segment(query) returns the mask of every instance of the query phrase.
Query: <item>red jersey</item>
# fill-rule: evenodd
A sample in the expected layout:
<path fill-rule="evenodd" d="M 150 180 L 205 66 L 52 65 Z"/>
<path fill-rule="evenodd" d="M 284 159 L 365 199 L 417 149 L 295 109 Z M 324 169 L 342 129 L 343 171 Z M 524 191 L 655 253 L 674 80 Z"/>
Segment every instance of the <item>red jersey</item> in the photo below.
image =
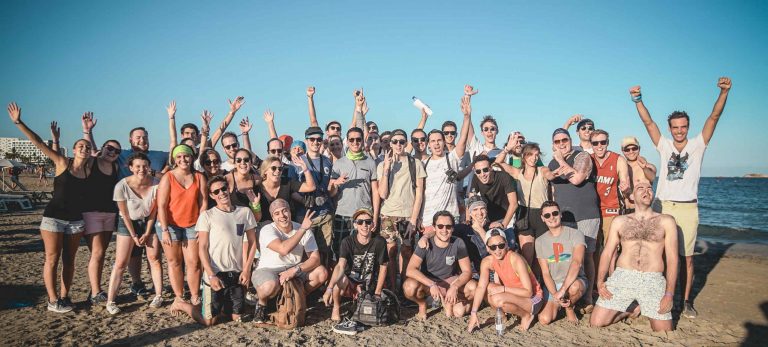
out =
<path fill-rule="evenodd" d="M 592 156 L 596 170 L 596 181 L 595 185 L 600 201 L 601 216 L 614 216 L 619 214 L 620 207 L 618 193 L 618 182 L 619 178 L 618 173 L 617 164 L 619 157 L 617 153 L 609 151 L 606 159 L 601 166 L 594 153 Z"/>

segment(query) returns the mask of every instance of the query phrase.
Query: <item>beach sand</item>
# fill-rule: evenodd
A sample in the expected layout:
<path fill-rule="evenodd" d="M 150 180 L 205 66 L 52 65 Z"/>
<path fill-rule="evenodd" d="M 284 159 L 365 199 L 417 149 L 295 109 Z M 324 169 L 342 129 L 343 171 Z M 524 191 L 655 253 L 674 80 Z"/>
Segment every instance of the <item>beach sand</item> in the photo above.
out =
<path fill-rule="evenodd" d="M 38 228 L 42 210 L 31 212 L 0 213 L 0 341 L 6 346 L 29 345 L 171 345 L 279 345 L 284 346 L 307 345 L 337 345 L 341 346 L 414 344 L 419 345 L 618 345 L 626 346 L 653 345 L 713 346 L 718 345 L 765 345 L 768 337 L 768 246 L 755 244 L 734 244 L 699 241 L 701 252 L 696 256 L 695 303 L 700 315 L 694 320 L 679 317 L 679 312 L 675 312 L 676 331 L 668 333 L 655 333 L 651 331 L 648 320 L 644 317 L 597 330 L 588 326 L 588 315 L 581 318 L 580 324 L 574 325 L 562 319 L 546 327 L 535 322 L 529 332 L 518 332 L 515 318 L 508 322 L 505 336 L 495 336 L 492 321 L 493 314 L 487 307 L 479 312 L 481 320 L 487 320 L 478 332 L 466 334 L 466 319 L 447 319 L 441 313 L 432 315 L 425 323 L 411 319 L 416 310 L 404 310 L 405 319 L 393 326 L 372 328 L 352 337 L 331 332 L 330 310 L 318 305 L 308 311 L 307 326 L 293 331 L 257 327 L 249 322 L 240 323 L 232 322 L 204 329 L 188 317 L 174 318 L 167 311 L 172 296 L 166 291 L 164 308 L 150 309 L 147 301 L 138 301 L 128 294 L 129 278 L 126 272 L 117 302 L 123 311 L 119 315 L 110 316 L 103 307 L 90 307 L 86 302 L 88 291 L 86 268 L 89 254 L 83 243 L 77 255 L 77 269 L 71 295 L 77 306 L 75 311 L 63 315 L 46 311 L 44 286 L 42 279 L 43 247 Z M 110 245 L 102 282 L 105 290 L 114 257 L 114 245 Z M 145 269 L 143 276 L 146 284 L 151 282 Z"/>

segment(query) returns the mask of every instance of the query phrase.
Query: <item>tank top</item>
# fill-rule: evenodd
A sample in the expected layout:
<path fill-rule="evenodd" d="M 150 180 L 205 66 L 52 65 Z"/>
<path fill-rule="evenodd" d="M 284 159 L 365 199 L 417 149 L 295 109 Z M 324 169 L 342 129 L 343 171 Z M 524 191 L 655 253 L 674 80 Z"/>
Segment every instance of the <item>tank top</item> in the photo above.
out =
<path fill-rule="evenodd" d="M 116 163 L 112 163 L 112 175 L 106 175 L 100 169 L 97 160 L 94 160 L 91 170 L 91 174 L 86 178 L 87 187 L 84 193 L 84 212 L 96 212 L 117 213 L 118 209 L 116 203 L 113 199 L 114 189 L 118 181 L 118 169 Z"/>
<path fill-rule="evenodd" d="M 188 188 L 184 188 L 176 179 L 171 170 L 164 174 L 169 176 L 170 188 L 167 212 L 168 218 L 168 224 L 179 227 L 187 228 L 195 225 L 199 216 L 200 203 L 198 198 L 200 193 L 200 182 L 201 174 L 197 172 L 193 172 L 193 182 Z"/>
<path fill-rule="evenodd" d="M 515 270 L 511 259 L 512 253 L 510 250 L 501 261 L 493 257 L 492 260 L 492 267 L 495 273 L 499 278 L 504 286 L 515 288 L 523 288 L 523 286 L 518 275 Z M 537 296 L 542 297 L 542 289 L 530 267 L 526 265 L 527 271 L 532 287 L 533 297 Z"/>
<path fill-rule="evenodd" d="M 595 179 L 595 171 L 594 167 L 591 173 L 580 185 L 574 185 L 564 176 L 556 177 L 552 182 L 554 189 L 554 194 L 555 200 L 560 206 L 564 222 L 576 222 L 600 217 L 599 199 L 595 190 L 594 177 Z M 573 167 L 575 159 L 582 151 L 578 150 L 574 150 L 566 160 L 569 166 Z M 560 167 L 559 163 L 553 159 L 549 165 L 549 169 L 553 171 Z"/>
<path fill-rule="evenodd" d="M 233 189 L 231 195 L 231 200 L 234 205 L 239 206 L 245 207 L 249 207 L 250 200 L 246 194 L 239 191 L 238 189 L 234 171 L 232 173 Z M 256 184 L 255 185 L 255 180 L 253 180 L 252 187 L 253 192 L 256 193 L 258 192 L 258 188 Z"/>
<path fill-rule="evenodd" d="M 595 185 L 600 201 L 600 207 L 602 216 L 613 216 L 618 215 L 619 208 L 618 187 L 618 177 L 617 164 L 619 156 L 614 152 L 608 152 L 606 160 L 600 165 L 594 153 L 592 156 L 596 171 L 596 181 Z"/>
<path fill-rule="evenodd" d="M 44 210 L 43 216 L 68 221 L 77 221 L 82 220 L 82 213 L 84 209 L 82 195 L 86 190 L 86 184 L 87 178 L 83 179 L 77 177 L 71 174 L 70 169 L 73 159 L 69 158 L 66 170 L 54 178 L 53 192 L 53 196 Z"/>
<path fill-rule="evenodd" d="M 516 182 L 518 195 L 518 202 L 520 206 L 525 206 L 531 208 L 541 208 L 542 204 L 547 200 L 547 189 L 549 183 L 544 175 L 537 171 L 532 179 L 533 183 L 525 178 L 522 172 L 516 178 Z M 530 206 L 527 206 L 530 198 Z"/>

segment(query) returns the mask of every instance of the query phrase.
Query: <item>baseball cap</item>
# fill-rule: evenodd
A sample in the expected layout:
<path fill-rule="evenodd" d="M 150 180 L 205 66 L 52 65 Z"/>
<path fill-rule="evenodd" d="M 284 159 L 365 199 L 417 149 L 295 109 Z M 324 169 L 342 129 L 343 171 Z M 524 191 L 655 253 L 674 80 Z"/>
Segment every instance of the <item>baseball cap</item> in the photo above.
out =
<path fill-rule="evenodd" d="M 293 138 L 289 135 L 282 135 L 277 138 L 283 143 L 283 150 L 287 152 L 289 151 L 293 142 Z"/>
<path fill-rule="evenodd" d="M 276 211 L 284 208 L 288 208 L 289 209 L 290 207 L 287 201 L 283 199 L 279 198 L 278 198 L 271 203 L 269 209 L 270 215 Z"/>
<path fill-rule="evenodd" d="M 307 138 L 312 135 L 320 135 L 321 138 L 323 136 L 323 132 L 321 128 L 319 127 L 313 126 L 308 128 L 307 128 L 305 132 L 305 138 Z"/>
<path fill-rule="evenodd" d="M 556 135 L 560 134 L 564 134 L 570 138 L 571 137 L 569 133 L 566 129 L 562 128 L 558 128 L 553 132 L 552 137 L 553 139 Z"/>
<path fill-rule="evenodd" d="M 352 220 L 354 220 L 359 216 L 363 214 L 366 214 L 369 215 L 372 219 L 373 215 L 373 214 L 371 210 L 366 208 L 360 208 L 354 212 L 352 216 Z"/>
<path fill-rule="evenodd" d="M 589 124 L 593 126 L 594 128 L 594 123 L 591 119 L 587 118 L 585 118 L 583 119 L 577 123 L 577 129 L 579 129 L 584 125 Z"/>
<path fill-rule="evenodd" d="M 621 142 L 621 147 L 623 150 L 626 146 L 631 145 L 635 145 L 639 147 L 639 143 L 636 137 L 630 136 L 626 137 L 624 137 Z"/>
<path fill-rule="evenodd" d="M 484 242 L 487 246 L 487 244 L 491 237 L 497 236 L 501 236 L 506 242 L 507 238 L 505 232 L 500 228 L 492 228 L 486 232 Z"/>

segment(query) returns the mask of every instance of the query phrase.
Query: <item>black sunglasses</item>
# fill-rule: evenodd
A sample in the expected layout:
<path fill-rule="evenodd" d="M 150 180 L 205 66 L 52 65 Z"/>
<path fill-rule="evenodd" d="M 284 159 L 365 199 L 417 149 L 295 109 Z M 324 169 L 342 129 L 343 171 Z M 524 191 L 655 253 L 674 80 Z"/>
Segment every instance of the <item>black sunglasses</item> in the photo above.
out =
<path fill-rule="evenodd" d="M 364 225 L 368 226 L 372 225 L 373 222 L 372 219 L 357 219 L 356 221 L 355 219 L 355 224 L 360 225 Z"/>
<path fill-rule="evenodd" d="M 119 148 L 117 148 L 111 145 L 108 145 L 104 146 L 104 149 L 108 151 L 119 155 L 121 153 L 121 149 Z"/>
<path fill-rule="evenodd" d="M 228 150 L 235 149 L 239 148 L 239 144 L 237 143 L 232 143 L 232 144 L 224 146 L 223 147 Z"/>
<path fill-rule="evenodd" d="M 490 171 L 490 168 L 488 167 L 484 167 L 486 168 L 478 169 L 477 169 L 473 171 L 477 174 L 486 173 Z"/>
<path fill-rule="evenodd" d="M 272 154 L 282 154 L 283 152 L 283 150 L 281 149 L 270 149 L 268 152 Z"/>
<path fill-rule="evenodd" d="M 218 195 L 222 192 L 228 192 L 228 187 L 225 185 L 220 188 L 215 190 L 210 191 L 212 192 L 210 193 L 214 195 Z"/>
<path fill-rule="evenodd" d="M 567 142 L 570 141 L 570 138 L 563 138 L 559 140 L 553 140 L 553 142 L 555 145 L 559 145 Z"/>
<path fill-rule="evenodd" d="M 638 146 L 627 146 L 622 150 L 625 152 L 632 152 L 640 150 Z"/>
<path fill-rule="evenodd" d="M 435 224 L 435 226 L 437 229 L 441 229 L 452 230 L 454 226 L 451 224 Z"/>
<path fill-rule="evenodd" d="M 238 163 L 244 162 L 249 163 L 251 162 L 251 158 L 249 157 L 247 158 L 235 158 L 235 162 Z"/>
<path fill-rule="evenodd" d="M 506 248 L 506 244 L 504 243 L 499 243 L 501 244 L 493 245 L 488 245 L 488 248 L 492 251 L 496 251 L 494 250 L 500 249 L 501 250 Z"/>
<path fill-rule="evenodd" d="M 323 140 L 322 137 L 309 137 L 305 139 L 308 141 L 311 142 L 318 142 Z"/>
<path fill-rule="evenodd" d="M 454 136 L 458 133 L 455 131 L 443 131 L 443 134 L 446 136 Z"/>
<path fill-rule="evenodd" d="M 221 161 L 216 159 L 217 160 L 207 160 L 207 159 L 203 161 L 204 166 L 219 165 L 221 164 Z"/>
<path fill-rule="evenodd" d="M 606 145 L 608 144 L 608 140 L 603 140 L 599 141 L 591 141 L 591 144 L 594 146 L 602 145 Z"/>
<path fill-rule="evenodd" d="M 421 143 L 426 142 L 426 138 L 425 137 L 415 138 L 416 137 L 412 138 L 412 142 L 417 143 Z"/>
<path fill-rule="evenodd" d="M 485 131 L 495 131 L 498 129 L 495 127 L 483 127 L 482 130 Z"/>
<path fill-rule="evenodd" d="M 542 217 L 546 219 L 549 219 L 551 217 L 556 217 L 560 215 L 560 212 L 558 211 L 554 211 L 550 213 L 546 213 L 542 214 Z"/>
<path fill-rule="evenodd" d="M 277 171 L 278 171 L 278 172 L 283 170 L 283 166 L 270 166 L 270 170 L 274 172 Z"/>
<path fill-rule="evenodd" d="M 579 128 L 579 130 L 584 131 L 590 131 L 594 130 L 594 127 L 592 126 L 583 126 Z"/>
<path fill-rule="evenodd" d="M 348 138 L 348 142 L 353 143 L 358 143 L 362 142 L 362 138 L 360 137 L 350 137 L 352 138 Z"/>
<path fill-rule="evenodd" d="M 396 140 L 391 140 L 390 143 L 396 145 L 404 145 L 408 142 L 407 141 L 403 139 L 401 140 L 394 139 Z"/>

